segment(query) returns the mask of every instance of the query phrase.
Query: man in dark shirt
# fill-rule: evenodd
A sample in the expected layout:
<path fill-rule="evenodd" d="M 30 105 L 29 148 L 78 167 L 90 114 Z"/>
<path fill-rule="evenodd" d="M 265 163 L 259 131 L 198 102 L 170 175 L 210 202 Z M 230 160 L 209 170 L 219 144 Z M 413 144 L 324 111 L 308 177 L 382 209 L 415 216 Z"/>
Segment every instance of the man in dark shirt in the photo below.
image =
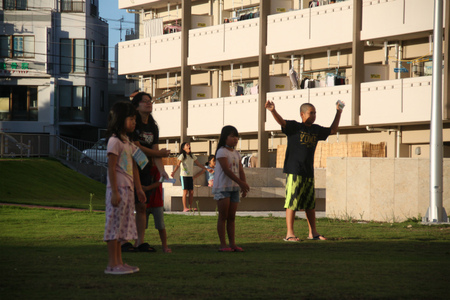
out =
<path fill-rule="evenodd" d="M 337 105 L 337 109 L 335 117 L 331 127 L 324 127 L 314 124 L 316 117 L 316 112 L 315 108 L 312 104 L 306 103 L 302 104 L 300 108 L 300 115 L 303 123 L 295 121 L 287 121 L 282 118 L 275 109 L 275 104 L 268 100 L 265 105 L 266 109 L 270 111 L 277 122 L 282 128 L 282 132 L 286 134 L 288 140 L 283 171 L 286 175 L 286 198 L 285 202 L 286 214 L 287 233 L 284 240 L 296 242 L 300 240 L 294 233 L 294 228 L 295 212 L 299 210 L 305 210 L 309 228 L 309 234 L 308 239 L 321 240 L 327 239 L 316 231 L 315 219 L 314 165 L 314 153 L 319 140 L 326 140 L 330 134 L 335 134 L 337 131 L 343 106 Z"/>

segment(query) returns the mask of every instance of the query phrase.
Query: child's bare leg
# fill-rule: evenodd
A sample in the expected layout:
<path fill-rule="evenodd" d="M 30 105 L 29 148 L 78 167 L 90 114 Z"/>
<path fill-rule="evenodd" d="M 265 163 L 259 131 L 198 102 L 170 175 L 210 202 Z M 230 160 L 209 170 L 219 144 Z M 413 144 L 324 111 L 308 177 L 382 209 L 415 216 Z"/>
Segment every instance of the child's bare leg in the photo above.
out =
<path fill-rule="evenodd" d="M 136 203 L 135 207 L 136 211 L 136 216 L 135 214 L 137 233 L 138 237 L 136 241 L 135 242 L 135 247 L 139 246 L 140 245 L 144 242 L 145 231 L 146 223 L 146 203 L 142 203 L 138 202 L 140 203 Z"/>
<path fill-rule="evenodd" d="M 238 203 L 236 202 L 230 202 L 228 213 L 227 222 L 227 224 L 226 224 L 229 242 L 230 247 L 232 248 L 236 248 L 237 246 L 235 242 L 235 217 L 238 205 Z"/>
<path fill-rule="evenodd" d="M 319 234 L 316 229 L 316 224 L 315 209 L 306 209 L 305 212 L 308 224 L 309 230 L 309 237 L 312 238 L 318 236 L 319 236 Z M 326 240 L 326 238 L 322 236 L 320 236 L 319 239 L 324 240 Z"/>
<path fill-rule="evenodd" d="M 193 196 L 194 192 L 193 190 L 189 190 L 189 205 L 191 209 L 195 208 L 193 206 Z"/>
<path fill-rule="evenodd" d="M 121 246 L 121 242 L 119 241 L 116 242 L 116 246 L 115 250 L 116 248 L 117 261 L 119 265 L 123 265 L 122 255 Z"/>
<path fill-rule="evenodd" d="M 189 191 L 187 190 L 183 190 L 182 202 L 183 204 L 183 210 L 187 210 L 188 209 L 187 204 L 187 195 Z"/>
<path fill-rule="evenodd" d="M 114 267 L 122 263 L 119 261 L 118 260 L 118 256 L 117 252 L 121 252 L 117 250 L 120 249 L 120 242 L 119 244 L 117 240 L 109 240 L 108 242 L 107 240 L 108 256 L 108 266 L 110 267 Z"/>
<path fill-rule="evenodd" d="M 294 227 L 295 215 L 295 211 L 288 208 L 286 210 L 286 221 L 287 229 L 286 238 L 288 238 L 292 237 L 295 239 Z M 289 239 L 292 240 L 292 239 L 293 238 Z M 298 238 L 297 239 L 298 241 Z"/>
<path fill-rule="evenodd" d="M 226 237 L 226 224 L 228 217 L 230 202 L 230 198 L 224 198 L 217 201 L 217 205 L 219 214 L 217 224 L 217 231 L 219 236 L 220 244 L 220 248 L 227 248 Z"/>
<path fill-rule="evenodd" d="M 108 258 L 108 266 L 110 267 L 114 267 L 119 264 L 117 262 L 117 257 L 115 249 L 116 246 L 115 245 L 117 241 L 118 240 L 109 240 L 108 242 L 107 240 Z"/>
<path fill-rule="evenodd" d="M 171 249 L 168 248 L 167 241 L 167 237 L 166 230 L 164 229 L 160 229 L 162 230 L 157 230 L 159 231 L 159 235 L 161 240 L 163 251 L 163 252 L 167 253 L 171 253 Z"/>

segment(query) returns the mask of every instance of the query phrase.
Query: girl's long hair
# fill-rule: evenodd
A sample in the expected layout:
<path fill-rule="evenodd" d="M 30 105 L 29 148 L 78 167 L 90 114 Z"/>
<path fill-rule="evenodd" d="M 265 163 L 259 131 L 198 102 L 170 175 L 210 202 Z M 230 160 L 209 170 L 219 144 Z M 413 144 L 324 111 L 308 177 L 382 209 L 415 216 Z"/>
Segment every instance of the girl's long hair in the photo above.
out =
<path fill-rule="evenodd" d="M 209 166 L 210 161 L 213 159 L 215 159 L 215 155 L 209 155 L 208 158 L 207 162 L 204 164 L 207 166 Z"/>
<path fill-rule="evenodd" d="M 121 135 L 125 133 L 125 126 L 124 128 L 126 118 L 129 117 L 136 116 L 136 110 L 134 106 L 130 102 L 126 101 L 115 102 L 110 111 L 108 117 L 108 128 L 106 134 L 107 141 L 112 135 L 116 135 L 122 142 L 124 142 Z"/>
<path fill-rule="evenodd" d="M 185 160 L 187 155 L 187 153 L 184 149 L 184 146 L 190 142 L 185 142 L 181 144 L 180 149 L 181 149 L 180 153 L 183 154 L 183 160 Z M 189 154 L 190 157 L 193 158 L 192 154 L 192 150 Z"/>
<path fill-rule="evenodd" d="M 131 102 L 136 109 L 139 105 L 139 104 L 142 100 L 143 96 L 148 96 L 151 101 L 153 97 L 149 94 L 144 92 L 138 92 L 133 98 Z M 151 128 L 151 131 L 154 132 L 158 131 L 158 127 L 157 123 L 153 117 L 151 112 L 149 115 L 148 123 Z M 139 113 L 137 113 L 136 122 L 136 127 L 137 129 L 141 129 L 143 125 L 141 117 Z"/>
<path fill-rule="evenodd" d="M 237 129 L 234 126 L 228 125 L 222 128 L 220 137 L 215 154 L 217 155 L 217 151 L 222 147 L 226 146 L 226 141 L 229 135 L 230 136 L 232 134 L 237 137 L 239 136 Z"/>

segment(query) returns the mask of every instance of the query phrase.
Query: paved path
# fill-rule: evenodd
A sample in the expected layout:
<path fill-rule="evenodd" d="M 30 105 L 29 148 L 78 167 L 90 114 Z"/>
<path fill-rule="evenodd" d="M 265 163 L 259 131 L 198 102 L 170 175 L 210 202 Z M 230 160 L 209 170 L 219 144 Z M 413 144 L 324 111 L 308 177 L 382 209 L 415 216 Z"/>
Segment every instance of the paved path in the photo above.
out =
<path fill-rule="evenodd" d="M 243 216 L 264 217 L 285 217 L 285 210 L 281 211 L 237 211 L 237 216 Z M 86 209 L 71 208 L 59 207 L 42 206 L 34 205 L 21 204 L 5 203 L 0 203 L 0 205 L 11 206 L 15 206 L 33 208 L 39 208 L 59 210 L 84 211 L 88 210 Z M 166 211 L 165 214 L 182 215 L 192 215 L 192 213 L 185 213 L 177 211 Z M 199 213 L 203 216 L 216 216 L 216 211 L 206 211 Z M 316 213 L 316 218 L 325 218 L 326 216 L 325 212 L 321 211 Z M 305 218 L 305 212 L 299 212 L 295 215 L 300 218 Z M 195 215 L 198 215 L 198 212 L 195 212 Z M 102 210 L 94 210 L 100 212 Z"/>

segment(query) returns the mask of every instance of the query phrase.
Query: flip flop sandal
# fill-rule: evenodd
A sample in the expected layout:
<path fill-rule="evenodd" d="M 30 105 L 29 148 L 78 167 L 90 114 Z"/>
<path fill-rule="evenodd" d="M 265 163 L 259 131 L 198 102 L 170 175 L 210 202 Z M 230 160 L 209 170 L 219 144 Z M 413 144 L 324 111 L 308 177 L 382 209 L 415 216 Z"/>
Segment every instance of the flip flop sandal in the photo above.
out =
<path fill-rule="evenodd" d="M 147 243 L 142 243 L 144 244 L 139 245 L 137 248 L 139 252 L 156 252 L 156 249 L 152 247 Z"/>
<path fill-rule="evenodd" d="M 322 235 L 318 235 L 313 237 L 312 238 L 308 237 L 309 240 L 326 240 L 324 236 Z M 321 239 L 321 237 L 323 238 L 325 239 Z"/>
<path fill-rule="evenodd" d="M 128 242 L 124 244 L 121 247 L 121 251 L 124 252 L 139 252 L 139 250 L 130 243 Z"/>
<path fill-rule="evenodd" d="M 297 242 L 301 241 L 297 238 L 299 237 L 290 237 L 282 239 L 286 242 Z"/>

